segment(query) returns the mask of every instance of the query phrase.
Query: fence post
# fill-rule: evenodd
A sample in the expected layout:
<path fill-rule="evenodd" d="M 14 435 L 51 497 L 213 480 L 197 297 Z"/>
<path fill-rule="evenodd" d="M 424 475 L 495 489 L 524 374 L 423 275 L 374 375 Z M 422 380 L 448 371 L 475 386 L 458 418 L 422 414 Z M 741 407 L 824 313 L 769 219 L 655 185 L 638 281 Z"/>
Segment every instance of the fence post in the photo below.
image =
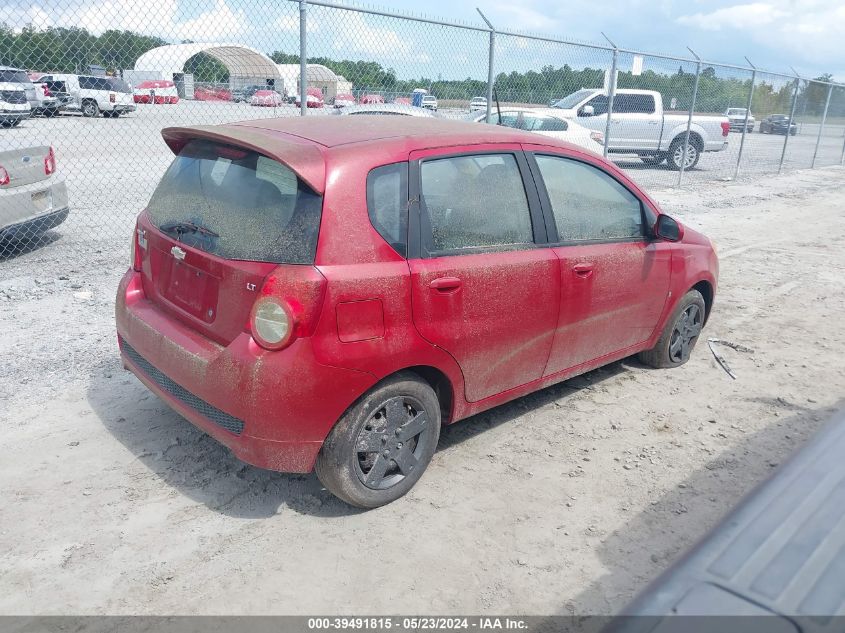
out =
<path fill-rule="evenodd" d="M 746 105 L 746 114 L 744 120 L 742 133 L 735 171 L 733 178 L 735 180 L 737 179 L 741 161 L 748 125 L 748 119 L 750 115 L 750 109 L 752 104 L 754 87 L 756 76 L 756 68 L 752 62 L 746 57 L 746 60 L 752 69 L 751 83 L 748 97 Z"/>
<path fill-rule="evenodd" d="M 495 36 L 495 28 L 477 6 L 477 11 L 489 28 L 489 46 L 488 69 L 486 104 L 486 116 L 485 120 L 488 124 L 491 123 L 491 115 L 493 95 L 494 73 Z"/>
<path fill-rule="evenodd" d="M 610 43 L 613 48 L 612 55 L 612 60 L 610 72 L 610 76 L 608 80 L 608 93 L 607 118 L 605 128 L 603 154 L 604 158 L 607 158 L 610 139 L 611 120 L 613 112 L 613 108 L 616 90 L 617 60 L 618 62 L 618 47 L 602 32 L 603 37 Z"/>
<path fill-rule="evenodd" d="M 827 96 L 824 110 L 817 140 L 811 165 L 811 168 L 814 168 L 819 147 L 825 124 L 833 88 L 833 84 L 829 84 L 829 88 Z"/>
<path fill-rule="evenodd" d="M 300 32 L 300 116 L 306 116 L 307 112 L 307 73 L 306 40 L 306 22 L 307 0 L 299 0 L 300 21 L 299 19 Z"/>
<path fill-rule="evenodd" d="M 800 78 L 796 76 L 794 94 L 790 111 L 788 124 L 779 165 L 778 174 L 780 175 L 782 171 L 786 151 L 789 138 L 791 135 L 791 129 L 794 122 L 794 116 L 797 105 L 797 102 L 800 90 Z"/>
<path fill-rule="evenodd" d="M 687 47 L 690 52 L 696 57 L 696 74 L 694 82 L 693 93 L 688 114 L 687 124 L 684 141 L 682 158 L 676 184 L 676 188 L 681 186 L 688 154 L 688 150 L 691 126 L 697 95 L 701 70 L 701 58 L 691 49 Z M 671 156 L 668 156 L 667 161 L 671 160 Z"/>

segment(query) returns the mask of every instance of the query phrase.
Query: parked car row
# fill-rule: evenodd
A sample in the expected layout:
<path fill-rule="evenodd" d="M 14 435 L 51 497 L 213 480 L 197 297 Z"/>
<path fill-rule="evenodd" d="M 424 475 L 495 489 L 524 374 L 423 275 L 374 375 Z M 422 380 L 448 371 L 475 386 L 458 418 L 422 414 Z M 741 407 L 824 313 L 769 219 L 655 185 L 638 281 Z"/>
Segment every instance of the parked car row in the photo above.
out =
<path fill-rule="evenodd" d="M 75 112 L 87 117 L 95 117 L 101 114 L 107 118 L 116 118 L 122 114 L 136 110 L 131 87 L 122 80 L 114 77 L 102 77 L 61 73 L 55 74 L 35 73 L 30 75 L 24 70 L 0 65 L 0 127 L 13 127 L 31 116 L 39 115 L 50 117 L 62 112 Z"/>

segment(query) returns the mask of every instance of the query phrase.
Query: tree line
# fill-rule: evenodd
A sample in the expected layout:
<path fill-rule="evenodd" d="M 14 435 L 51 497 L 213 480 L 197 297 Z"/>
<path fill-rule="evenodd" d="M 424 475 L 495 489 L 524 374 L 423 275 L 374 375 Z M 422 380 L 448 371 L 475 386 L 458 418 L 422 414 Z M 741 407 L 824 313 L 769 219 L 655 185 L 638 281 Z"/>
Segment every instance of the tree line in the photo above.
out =
<path fill-rule="evenodd" d="M 77 73 L 88 72 L 88 65 L 100 65 L 113 72 L 133 68 L 136 60 L 148 50 L 169 43 L 160 38 L 127 31 L 110 30 L 96 36 L 82 28 L 60 27 L 37 29 L 28 26 L 17 32 L 5 24 L 0 24 L 0 64 L 34 70 Z M 399 78 L 396 71 L 375 61 L 330 59 L 325 57 L 310 57 L 308 63 L 321 64 L 350 81 L 357 93 L 370 91 L 396 95 L 408 95 L 415 88 L 424 87 L 443 100 L 467 101 L 473 97 L 486 95 L 486 81 L 471 78 L 449 79 L 422 77 L 410 79 Z M 604 82 L 605 70 L 600 68 L 574 68 L 565 63 L 562 67 L 547 65 L 538 70 L 501 72 L 495 78 L 495 91 L 499 101 L 537 104 L 547 104 L 582 88 L 600 88 Z M 746 105 L 751 84 L 751 77 L 720 77 L 714 67 L 706 67 L 701 72 L 695 109 L 702 112 L 720 112 L 729 107 L 742 107 Z M 656 90 L 662 94 L 667 108 L 689 109 L 695 76 L 679 68 L 677 72 L 669 73 L 647 70 L 638 76 L 626 71 L 618 74 L 618 87 Z M 789 112 L 795 84 L 786 81 L 775 84 L 764 80 L 755 82 L 752 110 L 761 115 L 777 112 Z M 201 52 L 186 63 L 185 71 L 193 74 L 197 82 L 227 83 L 229 79 L 227 67 L 210 55 Z M 798 112 L 805 115 L 820 115 L 824 107 L 827 89 L 824 85 L 801 83 Z M 836 89 L 829 113 L 834 116 L 845 116 L 845 89 Z M 299 54 L 274 51 L 268 55 L 276 64 L 299 64 Z M 830 81 L 831 75 L 822 75 L 816 79 Z"/>

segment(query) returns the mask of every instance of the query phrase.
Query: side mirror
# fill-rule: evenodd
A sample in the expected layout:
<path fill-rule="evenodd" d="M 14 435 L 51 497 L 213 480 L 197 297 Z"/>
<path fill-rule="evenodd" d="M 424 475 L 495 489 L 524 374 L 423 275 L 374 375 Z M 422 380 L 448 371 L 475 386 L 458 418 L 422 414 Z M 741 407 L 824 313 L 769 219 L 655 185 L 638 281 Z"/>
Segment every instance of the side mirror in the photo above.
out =
<path fill-rule="evenodd" d="M 579 111 L 578 115 L 583 117 L 587 117 L 594 116 L 595 111 L 593 105 L 584 105 Z"/>
<path fill-rule="evenodd" d="M 673 218 L 667 215 L 658 215 L 658 217 L 653 229 L 653 232 L 656 237 L 667 241 L 676 242 L 682 239 L 683 235 L 683 227 Z"/>

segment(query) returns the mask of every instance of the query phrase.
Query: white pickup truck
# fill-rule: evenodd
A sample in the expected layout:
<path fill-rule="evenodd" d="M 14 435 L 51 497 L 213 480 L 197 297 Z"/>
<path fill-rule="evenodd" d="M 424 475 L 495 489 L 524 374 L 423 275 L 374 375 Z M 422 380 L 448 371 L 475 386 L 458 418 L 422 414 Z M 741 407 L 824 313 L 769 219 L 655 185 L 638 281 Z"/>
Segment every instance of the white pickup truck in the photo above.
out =
<path fill-rule="evenodd" d="M 620 89 L 615 92 L 608 142 L 608 153 L 637 154 L 643 162 L 650 165 L 658 165 L 666 160 L 671 169 L 691 169 L 697 164 L 702 152 L 720 151 L 726 148 L 728 143 L 729 123 L 727 117 L 718 115 L 693 115 L 687 152 L 685 162 L 683 147 L 687 127 L 688 113 L 664 114 L 662 97 L 659 92 L 646 90 Z M 576 119 L 580 125 L 604 133 L 607 122 L 608 93 L 601 89 L 582 89 L 556 102 L 553 107 L 564 111 L 564 117 Z"/>

